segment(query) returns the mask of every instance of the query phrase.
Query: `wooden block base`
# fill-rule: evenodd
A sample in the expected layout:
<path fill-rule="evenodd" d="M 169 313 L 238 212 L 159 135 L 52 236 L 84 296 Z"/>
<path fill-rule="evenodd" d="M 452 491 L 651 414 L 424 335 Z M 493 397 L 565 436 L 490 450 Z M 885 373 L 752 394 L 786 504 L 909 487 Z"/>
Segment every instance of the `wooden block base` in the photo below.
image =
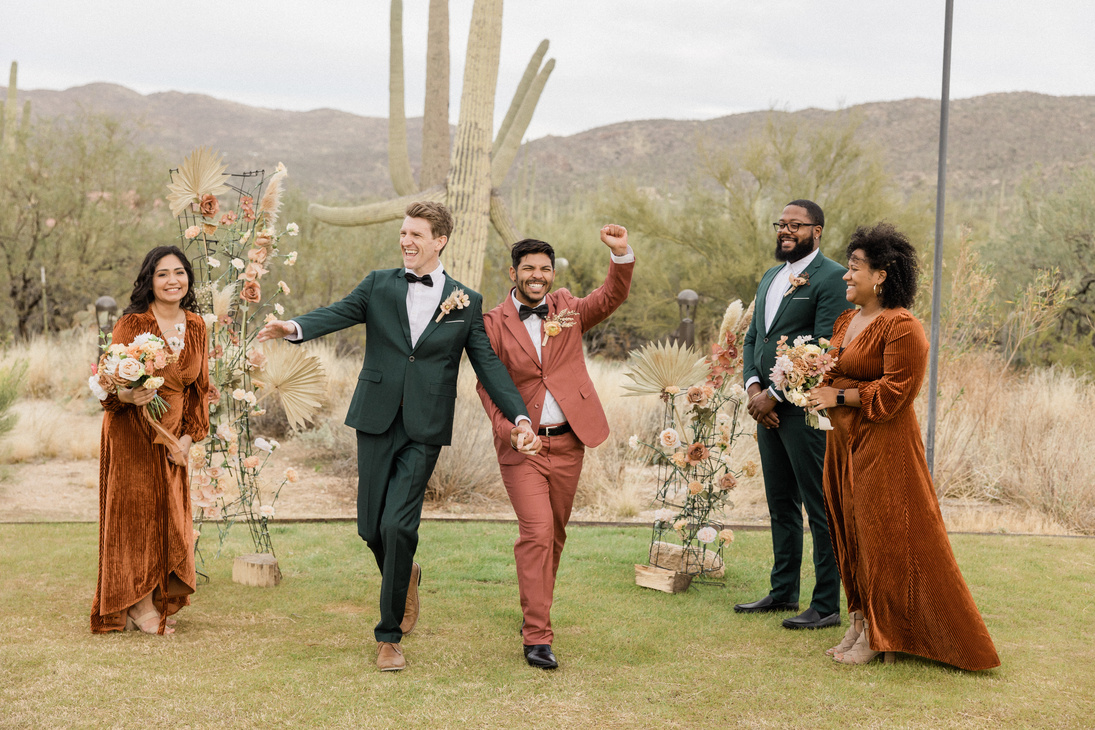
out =
<path fill-rule="evenodd" d="M 263 553 L 242 555 L 235 558 L 233 565 L 232 580 L 243 585 L 259 587 L 274 587 L 280 583 L 282 576 L 276 559 L 273 555 Z"/>
<path fill-rule="evenodd" d="M 688 574 L 647 565 L 635 564 L 635 580 L 638 585 L 673 594 L 687 591 L 693 577 Z"/>

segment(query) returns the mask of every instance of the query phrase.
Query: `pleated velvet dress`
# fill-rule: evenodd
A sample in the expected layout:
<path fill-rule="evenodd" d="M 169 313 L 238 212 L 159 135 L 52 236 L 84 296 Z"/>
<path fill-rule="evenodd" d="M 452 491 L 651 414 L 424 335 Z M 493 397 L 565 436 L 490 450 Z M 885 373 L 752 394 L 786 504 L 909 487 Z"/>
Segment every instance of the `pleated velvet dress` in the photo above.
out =
<path fill-rule="evenodd" d="M 155 432 L 136 407 L 122 403 L 114 394 L 101 403 L 105 410 L 101 434 L 99 485 L 99 555 L 98 578 L 91 616 L 91 630 L 97 634 L 125 629 L 127 608 L 152 591 L 157 610 L 163 612 L 165 604 L 169 616 L 187 604 L 196 586 L 192 518 L 187 468 L 170 462 L 166 446 L 154 443 Z M 209 424 L 207 394 L 209 381 L 205 322 L 199 315 L 186 311 L 184 347 L 179 360 L 156 373 L 166 379 L 157 392 L 170 405 L 159 423 L 177 439 L 188 433 L 196 444 L 208 435 Z M 123 315 L 113 330 L 113 343 L 127 344 L 146 331 L 164 338 L 153 312 Z"/>
<path fill-rule="evenodd" d="M 839 353 L 838 362 L 826 380 L 837 389 L 859 388 L 861 407 L 833 407 L 828 410 L 834 429 L 828 432 L 823 484 L 829 527 L 850 610 L 865 613 L 872 650 L 910 653 L 968 670 L 983 670 L 1001 664 L 987 629 L 959 569 L 948 538 L 928 468 L 913 402 L 924 379 L 929 347 L 922 325 L 907 309 L 885 309 L 846 347 L 842 347 L 845 333 L 856 310 L 845 311 L 836 321 L 832 343 Z"/>

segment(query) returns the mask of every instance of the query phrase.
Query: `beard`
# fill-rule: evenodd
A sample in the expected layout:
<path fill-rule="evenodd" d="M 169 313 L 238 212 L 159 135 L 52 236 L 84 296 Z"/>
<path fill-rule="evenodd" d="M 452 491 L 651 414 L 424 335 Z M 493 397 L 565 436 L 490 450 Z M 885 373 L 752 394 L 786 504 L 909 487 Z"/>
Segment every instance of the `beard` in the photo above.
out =
<path fill-rule="evenodd" d="M 787 262 L 795 262 L 802 259 L 814 250 L 814 243 L 813 238 L 808 238 L 804 240 L 796 240 L 795 246 L 790 251 L 784 251 L 780 240 L 778 238 L 775 250 L 775 257 L 778 261 Z"/>
<path fill-rule="evenodd" d="M 538 293 L 534 293 L 528 289 L 529 280 L 525 280 L 527 281 L 514 283 L 518 291 L 527 300 L 534 305 L 540 304 L 546 297 L 552 288 L 553 282 L 543 281 L 545 287 Z"/>

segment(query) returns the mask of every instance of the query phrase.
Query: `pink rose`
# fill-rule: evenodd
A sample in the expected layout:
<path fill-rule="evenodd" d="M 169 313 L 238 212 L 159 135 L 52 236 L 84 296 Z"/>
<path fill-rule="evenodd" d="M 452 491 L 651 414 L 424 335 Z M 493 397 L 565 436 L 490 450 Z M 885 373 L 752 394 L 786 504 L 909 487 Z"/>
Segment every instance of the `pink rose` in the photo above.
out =
<path fill-rule="evenodd" d="M 256 247 L 249 250 L 248 255 L 249 260 L 255 263 L 260 264 L 264 263 L 268 256 L 269 250 L 263 247 Z"/>
<path fill-rule="evenodd" d="M 206 218 L 214 218 L 219 211 L 219 202 L 215 196 L 211 194 L 206 194 L 201 199 L 199 205 L 199 210 L 202 216 Z"/>
<path fill-rule="evenodd" d="M 258 456 L 253 455 L 244 459 L 242 463 L 245 468 L 253 469 L 259 466 L 260 460 Z"/>
<path fill-rule="evenodd" d="M 261 299 L 261 289 L 259 283 L 252 281 L 247 281 L 244 285 L 240 294 L 240 298 L 245 301 L 252 303 L 258 303 Z"/>

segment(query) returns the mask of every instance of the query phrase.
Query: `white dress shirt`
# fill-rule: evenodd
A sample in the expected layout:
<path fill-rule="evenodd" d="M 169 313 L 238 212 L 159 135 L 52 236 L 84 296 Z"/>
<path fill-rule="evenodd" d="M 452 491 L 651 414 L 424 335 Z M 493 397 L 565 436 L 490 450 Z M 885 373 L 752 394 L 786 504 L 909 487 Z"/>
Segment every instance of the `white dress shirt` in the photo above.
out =
<path fill-rule="evenodd" d="M 782 301 L 791 286 L 790 280 L 791 276 L 798 276 L 812 263 L 821 250 L 816 248 L 813 252 L 795 262 L 786 262 L 783 268 L 778 271 L 772 280 L 768 290 L 765 295 L 764 335 L 768 335 Z M 754 376 L 745 385 L 746 389 L 754 383 L 760 383 L 760 377 Z M 775 388 L 769 388 L 772 395 L 778 400 L 782 400 Z"/>
<path fill-rule="evenodd" d="M 557 425 L 566 422 L 566 417 L 561 408 L 549 390 L 546 390 L 540 425 L 545 426 Z M 538 359 L 542 362 L 541 348 L 543 336 L 542 327 L 542 318 L 536 314 L 531 314 L 522 322 L 531 340 Z M 518 312 L 523 305 L 517 300 L 514 289 L 511 293 L 511 298 Z"/>
<path fill-rule="evenodd" d="M 434 316 L 441 301 L 441 297 L 446 278 L 442 264 L 438 261 L 437 268 L 428 274 L 432 280 L 432 286 L 428 286 L 420 282 L 408 282 L 408 291 L 406 297 L 406 302 L 412 347 L 417 345 L 418 340 Z"/>

